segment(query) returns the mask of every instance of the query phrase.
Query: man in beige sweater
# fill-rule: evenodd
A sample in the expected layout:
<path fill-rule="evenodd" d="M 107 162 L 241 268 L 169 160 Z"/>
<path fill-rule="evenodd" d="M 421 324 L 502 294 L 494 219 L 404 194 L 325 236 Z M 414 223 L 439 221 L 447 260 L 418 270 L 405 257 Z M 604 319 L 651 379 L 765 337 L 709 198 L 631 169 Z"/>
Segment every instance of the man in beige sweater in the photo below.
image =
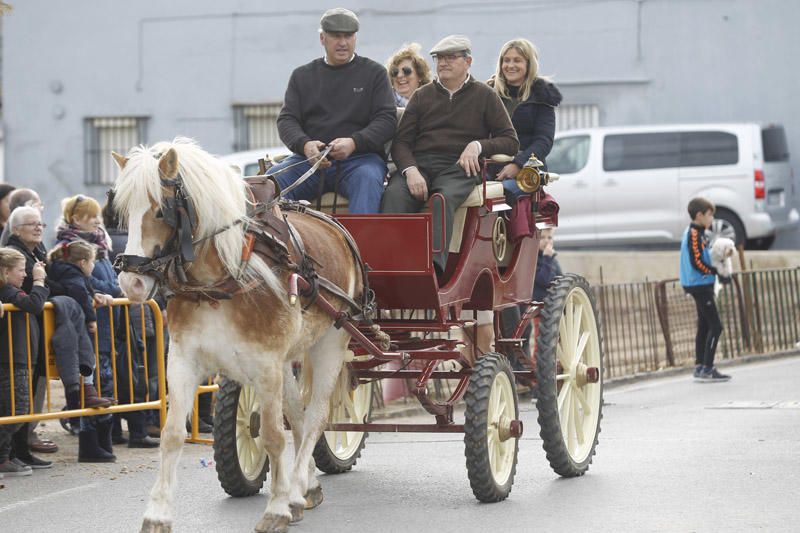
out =
<path fill-rule="evenodd" d="M 384 194 L 382 212 L 387 213 L 409 213 L 421 211 L 430 194 L 439 193 L 445 197 L 445 243 L 441 243 L 441 211 L 437 206 L 433 210 L 433 248 L 443 251 L 434 255 L 434 265 L 439 273 L 444 272 L 455 211 L 481 180 L 480 158 L 500 154 L 515 154 L 520 146 L 511 121 L 500 99 L 492 89 L 472 77 L 468 72 L 472 62 L 470 39 L 460 35 L 451 35 L 441 40 L 430 52 L 434 58 L 438 77 L 434 82 L 420 88 L 412 95 L 395 136 L 392 148 L 392 156 L 398 170 L 392 177 Z"/>

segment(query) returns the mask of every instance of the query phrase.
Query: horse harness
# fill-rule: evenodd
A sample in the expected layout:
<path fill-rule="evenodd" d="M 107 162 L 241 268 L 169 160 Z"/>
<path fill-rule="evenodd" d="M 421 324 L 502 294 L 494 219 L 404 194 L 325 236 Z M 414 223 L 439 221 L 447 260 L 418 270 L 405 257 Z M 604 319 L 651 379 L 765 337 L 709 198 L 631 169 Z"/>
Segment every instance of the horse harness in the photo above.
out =
<path fill-rule="evenodd" d="M 314 304 L 321 288 L 347 303 L 351 310 L 339 319 L 369 320 L 375 309 L 375 296 L 368 284 L 368 270 L 350 233 L 335 219 L 296 202 L 281 199 L 278 194 L 279 188 L 274 178 L 266 176 L 245 177 L 251 199 L 246 216 L 202 239 L 193 240 L 196 215 L 192 201 L 184 189 L 180 175 L 172 179 L 161 178 L 162 186 L 173 188 L 175 196 L 165 199 L 157 215 L 174 230 L 162 249 L 156 249 L 153 258 L 121 254 L 115 259 L 115 267 L 120 270 L 153 277 L 156 281 L 154 288 L 160 287 L 166 297 L 179 296 L 199 302 L 205 301 L 217 308 L 221 300 L 231 299 L 234 295 L 255 289 L 264 282 L 256 281 L 242 283 L 241 276 L 254 252 L 273 268 L 297 273 L 307 281 L 310 287 L 299 295 L 307 299 L 304 310 Z M 287 211 L 303 213 L 332 225 L 343 235 L 361 271 L 364 286 L 361 301 L 357 302 L 333 282 L 320 275 L 316 268 L 323 266 L 305 251 L 301 237 L 285 216 Z M 218 282 L 210 285 L 198 285 L 187 278 L 186 270 L 195 259 L 193 247 L 239 224 L 245 224 L 245 242 L 242 253 L 242 263 L 237 276 L 230 275 Z"/>

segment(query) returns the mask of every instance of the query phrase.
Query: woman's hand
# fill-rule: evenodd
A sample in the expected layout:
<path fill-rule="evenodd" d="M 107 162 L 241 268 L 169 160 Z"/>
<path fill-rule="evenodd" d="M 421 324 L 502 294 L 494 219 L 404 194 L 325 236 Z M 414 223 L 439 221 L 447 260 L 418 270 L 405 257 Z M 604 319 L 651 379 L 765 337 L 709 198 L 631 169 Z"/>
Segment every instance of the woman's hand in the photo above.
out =
<path fill-rule="evenodd" d="M 87 329 L 91 334 L 95 334 L 97 331 L 97 323 L 96 321 L 86 322 Z"/>
<path fill-rule="evenodd" d="M 43 284 L 46 277 L 45 262 L 37 261 L 34 265 L 32 269 L 32 277 L 34 283 L 39 282 Z"/>
<path fill-rule="evenodd" d="M 522 169 L 515 163 L 509 163 L 503 167 L 501 171 L 497 174 L 496 179 L 498 181 L 502 181 L 508 179 L 515 179 L 517 174 Z"/>

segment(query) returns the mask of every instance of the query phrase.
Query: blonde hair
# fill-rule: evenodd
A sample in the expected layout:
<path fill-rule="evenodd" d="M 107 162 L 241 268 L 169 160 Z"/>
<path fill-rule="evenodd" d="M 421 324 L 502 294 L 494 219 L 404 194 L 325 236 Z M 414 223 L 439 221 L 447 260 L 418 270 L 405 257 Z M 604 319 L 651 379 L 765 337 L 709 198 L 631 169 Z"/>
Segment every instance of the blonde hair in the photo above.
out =
<path fill-rule="evenodd" d="M 5 286 L 7 282 L 6 277 L 6 270 L 14 267 L 21 263 L 26 264 L 26 257 L 19 251 L 13 248 L 3 247 L 5 248 L 0 248 L 0 286 Z"/>
<path fill-rule="evenodd" d="M 73 264 L 76 264 L 82 260 L 91 260 L 96 258 L 97 247 L 91 243 L 81 240 L 72 241 L 61 243 L 55 247 L 49 252 L 48 256 L 49 262 L 59 260 Z"/>
<path fill-rule="evenodd" d="M 386 63 L 387 74 L 393 87 L 393 79 L 391 75 L 391 71 L 393 67 L 397 67 L 404 60 L 410 60 L 419 79 L 419 85 L 422 86 L 431 82 L 432 77 L 430 68 L 427 61 L 420 55 L 421 45 L 416 43 L 405 44 L 390 57 Z"/>
<path fill-rule="evenodd" d="M 502 71 L 503 59 L 507 52 L 513 49 L 523 56 L 527 63 L 526 74 L 525 78 L 519 90 L 519 97 L 521 101 L 527 100 L 531 93 L 534 83 L 538 77 L 539 63 L 538 49 L 528 40 L 523 38 L 518 38 L 505 43 L 501 49 L 493 81 L 493 86 L 495 90 L 501 97 L 510 98 L 507 82 Z"/>
<path fill-rule="evenodd" d="M 79 194 L 75 196 L 63 199 L 61 203 L 63 220 L 68 224 L 71 224 L 74 217 L 81 219 L 88 217 L 95 217 L 101 214 L 102 209 L 100 205 L 95 199 L 85 195 Z"/>

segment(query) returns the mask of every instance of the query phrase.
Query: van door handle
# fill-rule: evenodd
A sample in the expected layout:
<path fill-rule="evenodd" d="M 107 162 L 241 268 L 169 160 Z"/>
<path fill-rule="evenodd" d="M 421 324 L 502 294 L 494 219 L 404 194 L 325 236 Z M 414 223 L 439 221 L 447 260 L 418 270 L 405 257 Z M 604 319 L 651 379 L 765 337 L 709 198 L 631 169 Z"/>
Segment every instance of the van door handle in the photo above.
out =
<path fill-rule="evenodd" d="M 618 183 L 615 179 L 611 178 L 610 178 L 604 182 L 604 186 L 616 186 L 619 184 Z"/>
<path fill-rule="evenodd" d="M 574 187 L 578 189 L 588 188 L 588 184 L 584 181 L 582 180 L 578 180 L 574 182 Z"/>

